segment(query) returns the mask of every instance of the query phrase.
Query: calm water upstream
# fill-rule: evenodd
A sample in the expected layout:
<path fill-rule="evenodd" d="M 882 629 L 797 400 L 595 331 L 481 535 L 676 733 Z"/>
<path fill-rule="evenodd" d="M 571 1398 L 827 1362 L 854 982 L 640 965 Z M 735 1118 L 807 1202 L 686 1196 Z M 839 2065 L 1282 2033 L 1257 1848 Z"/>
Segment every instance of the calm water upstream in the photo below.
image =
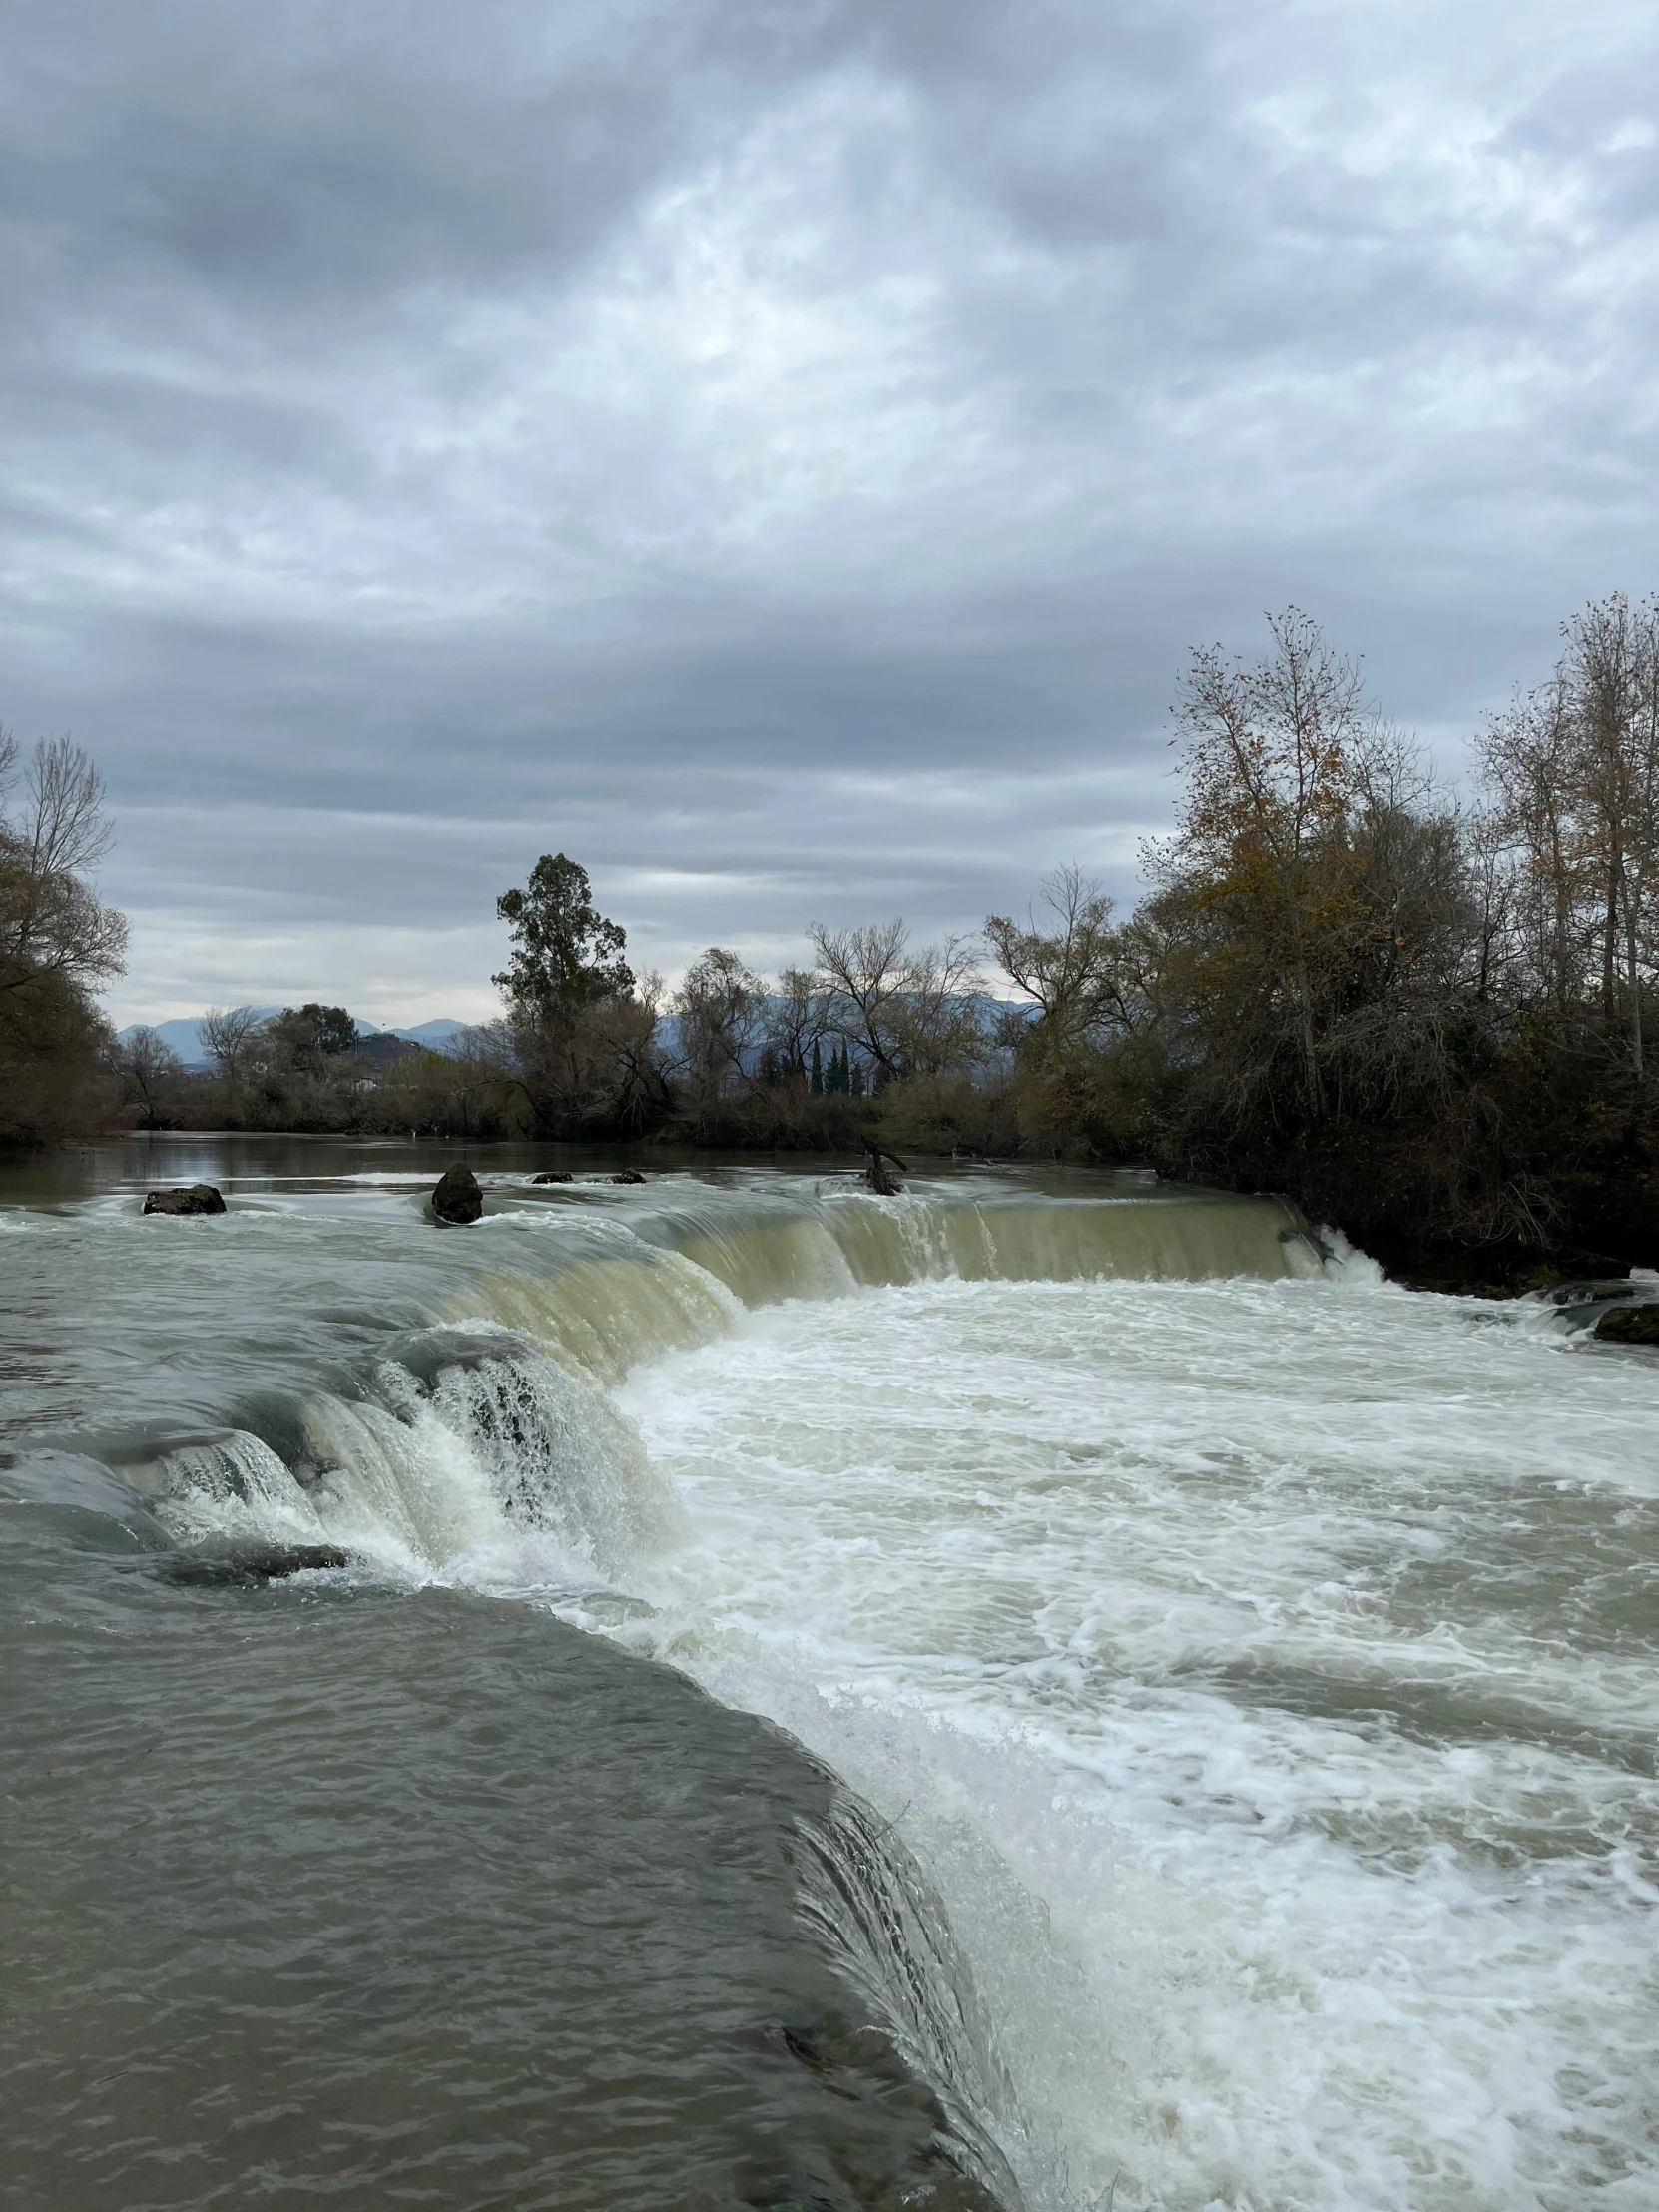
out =
<path fill-rule="evenodd" d="M 1405 1294 L 1352 1254 L 1326 1264 L 1284 1207 L 1088 1173 L 942 1171 L 881 1202 L 831 1171 L 667 1167 L 624 1189 L 597 1156 L 483 1149 L 484 1222 L 440 1230 L 422 1200 L 453 1152 L 323 1140 L 142 1139 L 0 1176 L 0 2198 L 46 2212 L 236 2207 L 900 2208 L 1002 2212 L 1655 2212 L 1659 2184 L 1659 1355 L 1592 1345 L 1553 1309 Z M 225 1218 L 142 1218 L 144 1187 L 205 1177 L 227 1191 Z M 256 1569 L 292 1547 L 328 1547 L 347 1561 L 270 1580 Z M 593 1179 L 533 1188 L 543 1165 Z"/>

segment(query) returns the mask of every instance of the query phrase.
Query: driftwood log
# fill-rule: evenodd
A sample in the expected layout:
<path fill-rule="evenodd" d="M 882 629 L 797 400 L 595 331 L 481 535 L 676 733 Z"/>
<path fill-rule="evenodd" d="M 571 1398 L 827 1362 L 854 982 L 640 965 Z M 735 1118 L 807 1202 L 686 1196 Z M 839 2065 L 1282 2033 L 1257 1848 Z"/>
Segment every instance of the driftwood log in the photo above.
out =
<path fill-rule="evenodd" d="M 861 1140 L 868 1157 L 864 1177 L 867 1186 L 874 1194 L 885 1196 L 898 1195 L 902 1187 L 887 1170 L 883 1163 L 889 1160 L 904 1173 L 909 1173 L 907 1166 L 898 1155 L 879 1145 L 866 1135 Z"/>

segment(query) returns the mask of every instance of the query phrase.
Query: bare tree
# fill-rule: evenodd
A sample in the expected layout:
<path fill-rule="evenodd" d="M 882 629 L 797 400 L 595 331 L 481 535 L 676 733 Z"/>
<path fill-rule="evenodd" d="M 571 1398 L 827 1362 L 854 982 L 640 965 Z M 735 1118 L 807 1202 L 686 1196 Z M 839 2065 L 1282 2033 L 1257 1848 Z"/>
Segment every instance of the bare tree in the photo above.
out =
<path fill-rule="evenodd" d="M 1514 886 L 1513 917 L 1519 955 L 1531 978 L 1547 990 L 1557 1022 L 1566 1023 L 1579 986 L 1583 939 L 1579 913 L 1582 897 L 1582 871 L 1570 802 L 1570 725 L 1564 684 L 1558 679 L 1513 702 L 1504 714 L 1489 719 L 1478 741 L 1489 799 L 1489 835 L 1510 861 Z"/>
<path fill-rule="evenodd" d="M 1339 830 L 1356 798 L 1362 766 L 1375 745 L 1377 717 L 1365 699 L 1359 661 L 1336 653 L 1310 617 L 1293 607 L 1268 619 L 1273 651 L 1253 666 L 1211 647 L 1195 653 L 1174 710 L 1175 740 L 1184 750 L 1187 794 L 1178 835 L 1147 850 L 1149 866 L 1168 883 L 1180 878 L 1200 899 L 1249 911 L 1248 934 L 1261 968 L 1263 985 L 1287 1010 L 1296 1036 L 1308 1112 L 1316 1119 L 1326 1111 L 1325 1087 L 1318 1046 L 1316 941 L 1329 938 L 1350 885 Z"/>
<path fill-rule="evenodd" d="M 113 829 L 104 813 L 105 791 L 102 778 L 87 755 L 66 734 L 36 744 L 25 779 L 25 806 L 23 818 L 32 866 L 40 874 L 81 873 L 96 865 L 113 842 Z"/>
<path fill-rule="evenodd" d="M 764 986 L 734 952 L 713 946 L 689 970 L 673 1002 L 678 1028 L 680 1057 L 700 1105 L 705 1107 L 743 1078 L 761 1030 L 765 999 Z"/>
<path fill-rule="evenodd" d="M 246 1005 L 231 1009 L 210 1008 L 197 1027 L 199 1039 L 213 1060 L 221 1077 L 233 1087 L 240 1081 L 246 1054 L 264 1026 L 257 1009 Z"/>
<path fill-rule="evenodd" d="M 184 1071 L 179 1057 L 153 1027 L 139 1026 L 119 1040 L 113 1057 L 127 1101 L 140 1107 L 140 1127 L 153 1128 L 164 1126 L 167 1092 L 182 1078 Z"/>
<path fill-rule="evenodd" d="M 81 990 L 94 990 L 122 971 L 126 942 L 126 917 L 102 906 L 82 875 L 108 848 L 112 832 L 103 813 L 103 785 L 88 757 L 66 737 L 38 743 L 20 779 L 16 739 L 0 731 L 0 802 L 21 782 L 20 804 L 0 808 L 0 991 L 21 991 L 42 976 L 54 975 Z"/>
<path fill-rule="evenodd" d="M 1484 765 L 1495 795 L 1492 823 L 1514 856 L 1518 921 L 1538 979 L 1547 985 L 1557 1022 L 1565 1028 L 1599 998 L 1601 1024 L 1609 1038 L 1621 1030 L 1636 1092 L 1645 1082 L 1644 998 L 1654 976 L 1654 887 L 1659 868 L 1659 600 L 1634 604 L 1616 594 L 1589 605 L 1563 627 L 1565 649 L 1551 679 L 1489 724 L 1481 739 Z"/>
<path fill-rule="evenodd" d="M 985 935 L 1005 975 L 1038 1010 L 1028 1035 L 1031 1046 L 1046 1055 L 1074 1049 L 1105 1026 L 1134 1027 L 1136 1018 L 1122 932 L 1112 927 L 1112 903 L 1097 881 L 1071 862 L 1044 878 L 1023 923 L 1001 915 L 987 917 Z"/>
<path fill-rule="evenodd" d="M 1641 954 L 1645 909 L 1659 834 L 1659 603 L 1651 601 L 1633 608 L 1622 593 L 1586 607 L 1564 627 L 1568 647 L 1561 666 L 1571 722 L 1574 785 L 1590 870 L 1597 881 L 1602 1005 L 1609 1032 L 1619 1017 L 1622 991 L 1633 1075 L 1639 1089 L 1644 1079 Z"/>
<path fill-rule="evenodd" d="M 766 1048 L 780 1074 L 804 1083 L 808 1080 L 812 1050 L 830 1033 L 830 1006 L 825 978 L 815 969 L 788 968 L 781 972 L 765 1007 Z"/>
<path fill-rule="evenodd" d="M 973 1000 L 984 990 L 969 940 L 954 935 L 940 945 L 912 949 L 903 919 L 833 932 L 818 922 L 808 931 L 830 994 L 829 1025 L 861 1051 L 887 1079 L 940 1072 L 971 1064 L 985 1049 L 985 1029 Z"/>

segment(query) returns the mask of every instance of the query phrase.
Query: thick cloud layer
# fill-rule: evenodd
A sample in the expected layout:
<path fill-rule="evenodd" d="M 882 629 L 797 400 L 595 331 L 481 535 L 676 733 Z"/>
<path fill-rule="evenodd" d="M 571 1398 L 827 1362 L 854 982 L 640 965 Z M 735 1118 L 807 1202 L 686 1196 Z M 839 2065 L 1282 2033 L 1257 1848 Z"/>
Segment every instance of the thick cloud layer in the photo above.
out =
<path fill-rule="evenodd" d="M 797 953 L 804 922 L 905 913 L 926 931 L 968 927 L 1078 856 L 1131 892 L 1136 840 L 1168 815 L 1163 709 L 1193 642 L 1255 643 L 1262 609 L 1296 599 L 1367 657 L 1378 692 L 1454 767 L 1479 712 L 1548 666 L 1555 622 L 1589 594 L 1653 584 L 1659 70 L 1649 8 L 1589 0 L 1568 17 L 1536 0 L 654 0 L 448 5 L 0 0 L 0 712 L 24 735 L 71 726 L 107 767 L 122 834 L 105 886 L 136 920 L 122 1018 L 322 994 L 383 1020 L 489 1010 L 494 895 L 555 846 L 584 858 L 640 959 L 673 970 L 711 940 L 771 963 Z"/>

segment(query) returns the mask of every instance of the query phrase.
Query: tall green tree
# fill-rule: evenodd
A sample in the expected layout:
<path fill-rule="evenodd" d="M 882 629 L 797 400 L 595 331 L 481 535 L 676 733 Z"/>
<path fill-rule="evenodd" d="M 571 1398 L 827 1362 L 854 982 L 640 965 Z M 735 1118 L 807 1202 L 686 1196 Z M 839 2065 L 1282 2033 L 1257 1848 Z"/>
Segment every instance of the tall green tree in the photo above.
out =
<path fill-rule="evenodd" d="M 588 871 L 562 853 L 539 858 L 524 889 L 510 889 L 497 900 L 497 915 L 509 924 L 514 944 L 507 969 L 491 978 L 505 994 L 514 1016 L 545 1023 L 631 992 L 636 978 L 625 960 L 626 934 L 622 927 L 600 915 L 594 905 Z"/>
<path fill-rule="evenodd" d="M 325 1060 L 337 1058 L 350 1051 L 359 1039 L 355 1021 L 344 1007 L 308 1002 L 298 1008 L 286 1007 L 266 1024 L 266 1035 L 270 1045 L 299 1068 L 316 1073 Z"/>

